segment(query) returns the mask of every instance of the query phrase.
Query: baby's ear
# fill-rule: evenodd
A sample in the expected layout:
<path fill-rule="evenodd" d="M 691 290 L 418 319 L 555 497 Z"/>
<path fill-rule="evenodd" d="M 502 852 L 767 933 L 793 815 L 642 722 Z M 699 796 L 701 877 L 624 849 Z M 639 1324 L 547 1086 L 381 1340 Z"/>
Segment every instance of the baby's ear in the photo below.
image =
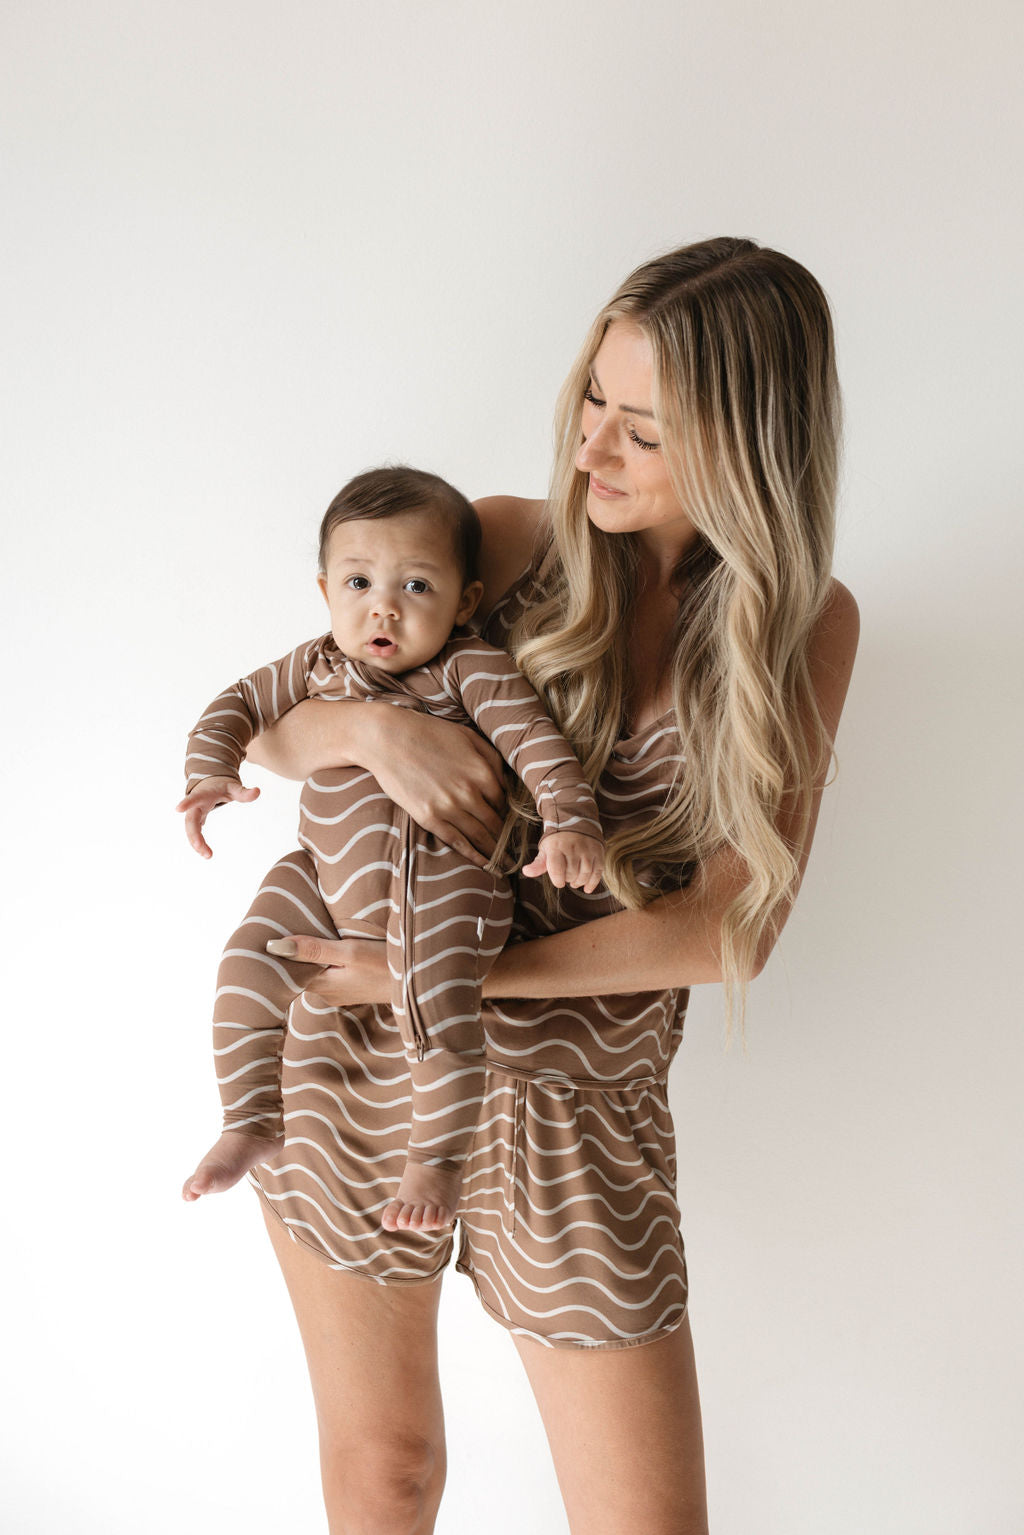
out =
<path fill-rule="evenodd" d="M 326 578 L 324 574 L 318 574 L 316 579 L 318 587 L 325 601 L 329 603 Z"/>
<path fill-rule="evenodd" d="M 483 583 L 475 580 L 464 589 L 456 617 L 456 624 L 465 624 L 471 618 L 477 607 L 483 594 Z"/>

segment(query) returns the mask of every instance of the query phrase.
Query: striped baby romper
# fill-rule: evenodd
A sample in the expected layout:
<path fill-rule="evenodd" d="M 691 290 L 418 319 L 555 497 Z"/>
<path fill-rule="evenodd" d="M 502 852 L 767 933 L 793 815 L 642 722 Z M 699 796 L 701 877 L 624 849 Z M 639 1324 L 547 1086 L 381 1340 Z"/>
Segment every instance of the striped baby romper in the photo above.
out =
<path fill-rule="evenodd" d="M 477 867 L 420 828 L 386 797 L 367 771 L 349 766 L 317 774 L 303 786 L 298 850 L 277 863 L 266 877 L 242 925 L 230 939 L 219 967 L 213 1039 L 226 1127 L 268 1135 L 281 1135 L 280 1059 L 289 1007 L 312 976 L 310 967 L 267 955 L 267 939 L 295 931 L 386 940 L 393 987 L 392 1009 L 413 1086 L 409 1159 L 454 1170 L 463 1166 L 476 1124 L 485 1081 L 480 999 L 481 980 L 507 939 L 513 916 L 508 879 Z M 206 710 L 189 738 L 186 770 L 189 789 L 206 776 L 237 776 L 246 748 L 254 736 L 302 698 L 399 704 L 480 728 L 525 783 L 536 801 L 545 832 L 572 830 L 601 837 L 594 798 L 571 751 L 506 653 L 471 635 L 453 637 L 435 659 L 410 672 L 394 677 L 345 658 L 329 633 L 229 687 Z"/>

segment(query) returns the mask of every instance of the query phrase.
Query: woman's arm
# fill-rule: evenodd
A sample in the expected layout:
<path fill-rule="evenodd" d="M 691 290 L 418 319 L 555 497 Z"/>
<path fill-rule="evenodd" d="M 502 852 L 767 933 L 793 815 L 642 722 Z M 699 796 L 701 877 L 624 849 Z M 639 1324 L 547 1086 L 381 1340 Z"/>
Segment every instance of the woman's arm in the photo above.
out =
<path fill-rule="evenodd" d="M 666 989 L 721 981 L 720 938 L 723 912 L 746 883 L 745 870 L 737 855 L 728 849 L 710 859 L 689 888 L 662 896 L 640 911 L 623 911 L 542 939 L 506 947 L 484 981 L 484 995 L 492 997 L 571 997 Z M 811 642 L 810 665 L 819 709 L 828 738 L 834 741 L 849 683 L 859 635 L 859 613 L 848 589 L 835 582 L 832 599 Z M 316 980 L 316 992 L 333 1005 L 388 1001 L 390 985 L 378 945 L 351 939 L 329 946 L 312 939 L 299 939 L 295 957 L 333 967 Z M 806 869 L 824 786 L 826 764 L 815 787 L 810 819 L 798 862 L 800 879 Z M 759 956 L 755 974 L 763 968 L 792 906 L 792 900 Z M 779 822 L 784 836 L 789 829 L 785 812 Z"/>
<path fill-rule="evenodd" d="M 710 859 L 689 888 L 660 897 L 642 910 L 620 912 L 534 942 L 510 946 L 499 955 L 484 984 L 484 995 L 516 997 L 579 996 L 677 987 L 722 981 L 720 946 L 723 913 L 746 884 L 746 869 L 733 850 L 725 850 Z M 834 742 L 848 688 L 859 636 L 859 613 L 852 594 L 837 581 L 812 639 L 809 654 L 812 680 L 823 725 L 829 740 Z M 799 880 L 803 878 L 810 852 L 828 768 L 825 763 L 815 785 L 809 821 L 798 860 Z M 762 970 L 795 901 L 796 891 L 758 956 L 755 976 Z M 778 825 L 784 837 L 792 835 L 792 814 L 784 810 Z"/>

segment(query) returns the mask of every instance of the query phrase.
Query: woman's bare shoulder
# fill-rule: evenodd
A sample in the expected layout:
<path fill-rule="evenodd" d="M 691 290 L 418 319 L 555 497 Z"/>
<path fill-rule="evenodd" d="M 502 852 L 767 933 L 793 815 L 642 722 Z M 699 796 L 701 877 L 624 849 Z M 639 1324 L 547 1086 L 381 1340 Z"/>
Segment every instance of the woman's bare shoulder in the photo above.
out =
<path fill-rule="evenodd" d="M 481 557 L 481 576 L 485 589 L 478 611 L 487 613 L 529 564 L 545 525 L 545 500 L 505 496 L 493 496 L 477 500 L 474 504 L 480 518 L 483 534 Z"/>
<path fill-rule="evenodd" d="M 846 696 L 857 650 L 860 628 L 860 617 L 857 603 L 849 589 L 837 580 L 833 580 L 825 603 L 810 639 L 809 660 L 820 710 L 829 733 L 834 736 Z"/>
<path fill-rule="evenodd" d="M 833 652 L 849 653 L 851 661 L 856 650 L 860 626 L 860 617 L 858 605 L 851 591 L 840 581 L 833 579 L 814 633 L 814 648 L 819 651 L 822 647 Z"/>

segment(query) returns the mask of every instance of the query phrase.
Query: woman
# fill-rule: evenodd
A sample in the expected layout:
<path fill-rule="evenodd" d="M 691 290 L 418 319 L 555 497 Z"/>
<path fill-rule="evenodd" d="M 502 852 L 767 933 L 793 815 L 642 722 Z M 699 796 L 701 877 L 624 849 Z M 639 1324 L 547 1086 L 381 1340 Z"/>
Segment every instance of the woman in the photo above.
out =
<path fill-rule="evenodd" d="M 707 1530 L 701 1426 L 674 1186 L 674 1154 L 665 1083 L 691 984 L 723 980 L 731 1013 L 768 958 L 804 872 L 857 641 L 857 606 L 830 574 L 840 413 L 830 318 L 822 290 L 800 265 L 751 241 L 723 239 L 688 247 L 639 268 L 598 316 L 559 401 L 557 457 L 548 501 L 484 500 L 486 611 L 500 602 L 485 632 L 509 645 L 580 755 L 597 789 L 608 840 L 608 891 L 567 897 L 549 913 L 541 887 L 520 882 L 520 936 L 496 962 L 487 983 L 490 1086 L 462 1202 L 460 1259 L 488 1309 L 512 1331 L 544 1418 L 573 1535 L 676 1535 Z M 297 957 L 326 966 L 292 1027 L 285 1083 L 292 1106 L 288 1148 L 260 1174 L 266 1217 L 302 1329 L 318 1413 L 330 1530 L 431 1532 L 443 1487 L 444 1449 L 434 1327 L 446 1242 L 378 1231 L 408 1119 L 399 1045 L 382 1008 L 390 988 L 376 945 L 297 938 Z M 415 820 L 478 863 L 489 855 L 501 826 L 504 791 L 491 749 L 479 737 L 410 711 L 300 706 L 262 739 L 254 758 L 298 778 L 342 762 L 364 765 Z M 345 1009 L 344 1035 L 329 1028 L 328 1007 Z M 367 1183 L 367 1157 L 382 1175 Z"/>

